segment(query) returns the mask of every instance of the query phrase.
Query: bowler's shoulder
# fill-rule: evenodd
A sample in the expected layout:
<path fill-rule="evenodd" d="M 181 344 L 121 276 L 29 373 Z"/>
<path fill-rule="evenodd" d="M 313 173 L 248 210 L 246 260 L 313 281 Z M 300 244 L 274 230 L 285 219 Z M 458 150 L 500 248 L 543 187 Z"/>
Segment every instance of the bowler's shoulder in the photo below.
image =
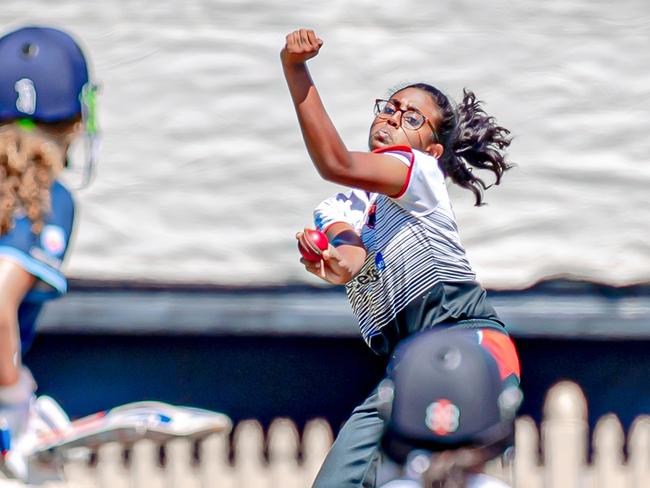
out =
<path fill-rule="evenodd" d="M 445 179 L 445 175 L 440 163 L 440 160 L 428 153 L 414 149 L 413 150 L 413 159 L 414 163 L 426 169 L 429 173 L 433 174 L 437 178 L 443 180 Z"/>

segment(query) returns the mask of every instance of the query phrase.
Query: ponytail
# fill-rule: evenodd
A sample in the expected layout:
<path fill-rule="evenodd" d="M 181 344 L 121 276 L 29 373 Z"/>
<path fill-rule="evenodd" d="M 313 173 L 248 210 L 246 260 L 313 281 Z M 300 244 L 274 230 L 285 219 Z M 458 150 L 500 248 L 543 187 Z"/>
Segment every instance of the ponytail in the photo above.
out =
<path fill-rule="evenodd" d="M 16 214 L 21 211 L 32 223 L 32 232 L 38 233 L 42 230 L 44 218 L 50 210 L 50 189 L 56 175 L 63 166 L 64 156 L 60 147 L 46 136 L 38 132 L 29 132 L 11 123 L 0 125 L 0 237 L 13 228 Z"/>
<path fill-rule="evenodd" d="M 473 174 L 473 168 L 491 171 L 495 176 L 494 186 L 500 184 L 504 172 L 513 167 L 506 159 L 506 149 L 511 144 L 510 130 L 496 124 L 495 119 L 487 114 L 473 92 L 464 89 L 462 102 L 457 107 L 453 106 L 446 95 L 436 88 L 427 84 L 419 83 L 405 87 L 424 90 L 431 96 L 438 107 L 441 116 L 438 125 L 439 143 L 443 145 L 444 151 L 440 159 L 440 165 L 447 176 L 456 184 L 473 192 L 475 196 L 476 206 L 483 206 L 483 192 L 492 186 L 485 183 L 483 179 Z"/>

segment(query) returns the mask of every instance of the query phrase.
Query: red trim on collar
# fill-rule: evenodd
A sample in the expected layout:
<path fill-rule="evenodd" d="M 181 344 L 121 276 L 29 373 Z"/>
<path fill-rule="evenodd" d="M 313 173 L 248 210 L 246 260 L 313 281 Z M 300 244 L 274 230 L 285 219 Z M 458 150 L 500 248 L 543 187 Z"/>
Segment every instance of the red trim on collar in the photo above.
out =
<path fill-rule="evenodd" d="M 372 152 L 378 154 L 388 152 L 404 152 L 408 153 L 410 162 L 408 169 L 406 178 L 403 185 L 400 190 L 396 195 L 388 195 L 390 198 L 397 199 L 403 196 L 407 189 L 409 185 L 415 158 L 413 150 L 410 146 L 402 145 L 398 145 L 394 146 L 390 146 L 373 150 Z"/>
<path fill-rule="evenodd" d="M 392 146 L 389 146 L 372 150 L 372 153 L 381 153 L 391 151 L 398 151 L 407 152 L 411 154 L 411 157 L 413 157 L 413 151 L 412 147 L 405 145 L 396 145 Z"/>

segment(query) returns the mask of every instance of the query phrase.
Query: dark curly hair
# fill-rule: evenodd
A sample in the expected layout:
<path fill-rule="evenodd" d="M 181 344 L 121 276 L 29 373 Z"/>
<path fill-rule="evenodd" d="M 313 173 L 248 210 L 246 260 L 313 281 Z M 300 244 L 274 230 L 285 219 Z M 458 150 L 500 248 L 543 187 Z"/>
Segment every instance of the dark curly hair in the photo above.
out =
<path fill-rule="evenodd" d="M 477 207 L 483 205 L 483 192 L 493 185 L 486 185 L 482 178 L 473 174 L 472 167 L 494 172 L 496 185 L 500 184 L 503 173 L 514 166 L 506 161 L 506 148 L 511 144 L 510 130 L 496 124 L 496 120 L 485 112 L 475 94 L 464 88 L 462 102 L 455 107 L 447 96 L 437 88 L 425 83 L 415 83 L 396 90 L 393 94 L 408 88 L 415 88 L 427 92 L 432 98 L 439 109 L 440 119 L 436 127 L 438 140 L 444 149 L 440 162 L 443 171 L 455 184 L 474 192 Z"/>

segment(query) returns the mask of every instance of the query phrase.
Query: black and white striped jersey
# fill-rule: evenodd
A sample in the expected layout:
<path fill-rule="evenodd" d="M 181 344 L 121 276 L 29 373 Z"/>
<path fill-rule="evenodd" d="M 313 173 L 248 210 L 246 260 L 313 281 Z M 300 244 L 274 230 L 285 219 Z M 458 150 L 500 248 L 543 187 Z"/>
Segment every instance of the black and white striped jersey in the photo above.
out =
<path fill-rule="evenodd" d="M 335 222 L 345 222 L 353 226 L 360 235 L 367 250 L 367 258 L 362 268 L 346 285 L 346 291 L 353 311 L 357 317 L 364 339 L 378 353 L 388 352 L 396 342 L 413 331 L 442 322 L 471 318 L 496 318 L 496 314 L 484 301 L 485 292 L 477 283 L 461 242 L 445 182 L 445 177 L 436 159 L 429 155 L 406 146 L 387 148 L 382 151 L 399 159 L 409 168 L 407 180 L 401 192 L 394 197 L 357 190 L 337 194 L 321 203 L 314 212 L 316 227 L 324 231 Z"/>

